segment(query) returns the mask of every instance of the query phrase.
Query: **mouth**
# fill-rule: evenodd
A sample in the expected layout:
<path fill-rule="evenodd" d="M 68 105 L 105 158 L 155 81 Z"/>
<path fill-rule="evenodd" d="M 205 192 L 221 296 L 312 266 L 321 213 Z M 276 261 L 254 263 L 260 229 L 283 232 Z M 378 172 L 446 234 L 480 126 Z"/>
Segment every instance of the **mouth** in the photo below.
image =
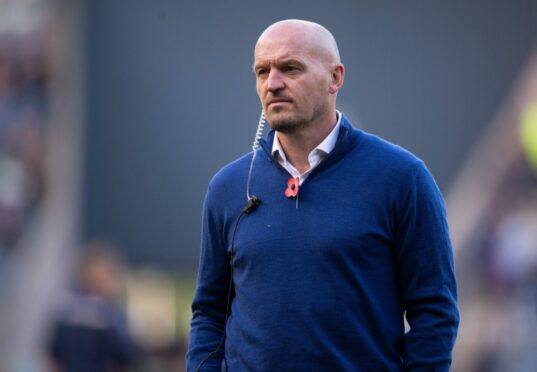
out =
<path fill-rule="evenodd" d="M 277 98 L 278 99 L 273 99 L 268 102 L 267 107 L 272 105 L 275 104 L 289 103 L 293 102 L 289 99 L 285 99 Z"/>

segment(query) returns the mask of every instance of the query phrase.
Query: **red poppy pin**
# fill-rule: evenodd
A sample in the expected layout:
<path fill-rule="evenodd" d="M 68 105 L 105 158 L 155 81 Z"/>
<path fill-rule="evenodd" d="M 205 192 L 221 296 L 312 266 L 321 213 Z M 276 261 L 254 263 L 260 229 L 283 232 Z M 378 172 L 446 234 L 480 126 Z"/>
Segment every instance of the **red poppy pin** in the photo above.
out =
<path fill-rule="evenodd" d="M 292 177 L 288 180 L 287 187 L 284 193 L 286 197 L 295 199 L 297 197 L 299 189 L 299 179 L 298 177 L 294 178 Z"/>

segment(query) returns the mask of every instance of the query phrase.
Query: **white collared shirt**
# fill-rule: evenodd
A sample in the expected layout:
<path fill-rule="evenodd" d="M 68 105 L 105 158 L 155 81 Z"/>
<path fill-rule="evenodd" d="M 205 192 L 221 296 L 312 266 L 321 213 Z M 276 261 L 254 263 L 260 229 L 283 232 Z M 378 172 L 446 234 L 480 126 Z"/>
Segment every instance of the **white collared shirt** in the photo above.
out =
<path fill-rule="evenodd" d="M 327 136 L 316 148 L 312 150 L 308 156 L 308 160 L 310 167 L 308 170 L 301 174 L 287 159 L 285 154 L 278 139 L 278 132 L 275 133 L 272 148 L 272 153 L 280 165 L 286 169 L 294 178 L 299 177 L 299 184 L 301 185 L 315 167 L 332 151 L 336 144 L 339 132 L 342 113 L 336 110 L 338 119 L 335 126 Z"/>

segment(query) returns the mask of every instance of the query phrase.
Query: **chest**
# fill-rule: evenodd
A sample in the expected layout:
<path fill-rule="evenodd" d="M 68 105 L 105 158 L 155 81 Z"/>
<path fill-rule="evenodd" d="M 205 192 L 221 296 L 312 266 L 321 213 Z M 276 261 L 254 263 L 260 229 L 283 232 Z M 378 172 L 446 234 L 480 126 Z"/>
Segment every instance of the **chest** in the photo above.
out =
<path fill-rule="evenodd" d="M 369 185 L 374 179 L 358 175 L 340 175 L 333 177 L 329 174 L 312 175 L 300 188 L 296 199 L 285 197 L 284 192 L 287 186 L 287 174 L 265 177 L 264 182 L 256 184 L 256 195 L 263 201 L 258 209 L 242 219 L 236 233 L 234 250 L 236 269 L 250 269 L 261 270 L 278 269 L 285 265 L 315 268 L 320 265 L 329 264 L 337 267 L 346 266 L 360 267 L 364 270 L 374 269 L 378 262 L 384 262 L 392 257 L 393 220 L 389 193 Z"/>

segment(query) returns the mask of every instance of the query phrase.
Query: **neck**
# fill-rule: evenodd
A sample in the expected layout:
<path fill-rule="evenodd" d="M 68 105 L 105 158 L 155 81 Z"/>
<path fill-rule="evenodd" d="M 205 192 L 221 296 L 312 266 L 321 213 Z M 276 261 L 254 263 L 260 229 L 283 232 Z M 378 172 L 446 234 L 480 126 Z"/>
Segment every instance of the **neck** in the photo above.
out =
<path fill-rule="evenodd" d="M 278 139 L 288 161 L 301 173 L 307 171 L 310 167 L 308 157 L 312 150 L 318 146 L 328 135 L 337 123 L 337 116 L 335 110 L 328 117 L 318 121 L 310 123 L 302 127 L 294 133 L 285 133 L 277 132 Z"/>

